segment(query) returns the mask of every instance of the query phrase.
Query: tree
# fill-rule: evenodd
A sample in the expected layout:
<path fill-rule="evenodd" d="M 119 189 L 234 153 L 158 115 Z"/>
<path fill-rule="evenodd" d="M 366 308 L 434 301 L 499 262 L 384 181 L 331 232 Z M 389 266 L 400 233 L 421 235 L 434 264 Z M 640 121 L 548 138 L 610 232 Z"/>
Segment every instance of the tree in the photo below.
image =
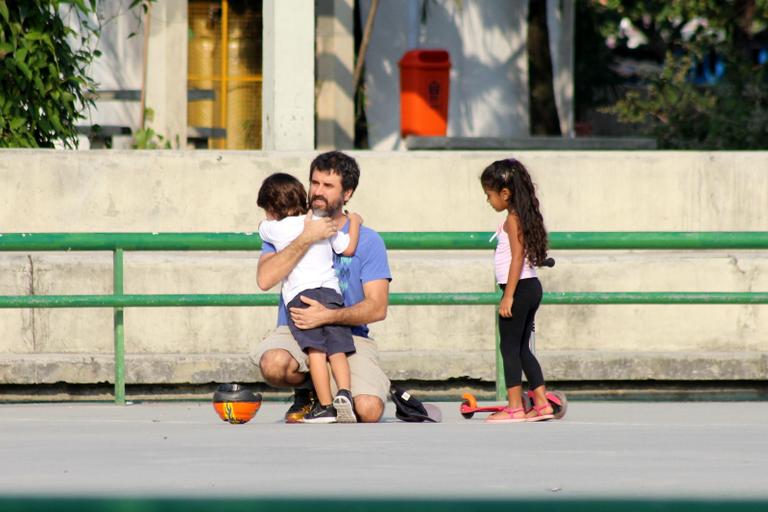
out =
<path fill-rule="evenodd" d="M 591 5 L 602 14 L 602 34 L 614 42 L 613 56 L 657 62 L 659 71 L 642 74 L 641 88 L 630 91 L 607 111 L 617 114 L 623 122 L 638 123 L 642 131 L 655 136 L 661 148 L 734 149 L 765 148 L 768 144 L 768 64 L 758 58 L 761 45 L 767 51 L 765 36 L 768 25 L 768 0 L 682 0 L 675 2 L 655 0 L 609 0 Z M 696 72 L 709 71 L 715 64 L 717 77 L 706 83 L 696 83 Z M 630 45 L 626 21 L 636 34 L 640 44 Z M 619 29 L 619 20 L 625 20 L 625 29 Z"/>
<path fill-rule="evenodd" d="M 0 0 L 0 147 L 53 147 L 55 141 L 61 141 L 67 147 L 77 147 L 76 122 L 84 117 L 82 110 L 93 105 L 93 95 L 96 85 L 87 72 L 90 64 L 100 53 L 95 48 L 99 33 L 98 25 L 93 20 L 96 9 L 96 0 L 31 0 L 21 2 Z M 76 33 L 66 22 L 66 17 L 73 17 L 80 23 L 80 32 Z"/>
<path fill-rule="evenodd" d="M 101 54 L 97 47 L 102 24 L 97 10 L 98 0 L 0 0 L 0 147 L 53 147 L 55 142 L 60 142 L 67 148 L 77 147 L 77 121 L 86 118 L 85 112 L 94 105 L 96 83 L 88 74 L 89 67 Z M 154 0 L 130 0 L 128 12 L 142 9 L 145 14 Z"/>

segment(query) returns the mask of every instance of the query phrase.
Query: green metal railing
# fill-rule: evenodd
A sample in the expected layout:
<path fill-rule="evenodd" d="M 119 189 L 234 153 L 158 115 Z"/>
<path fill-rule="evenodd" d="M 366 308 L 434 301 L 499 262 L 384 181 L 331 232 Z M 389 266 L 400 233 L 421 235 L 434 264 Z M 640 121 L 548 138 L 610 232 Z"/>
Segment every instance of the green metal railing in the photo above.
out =
<path fill-rule="evenodd" d="M 335 512 L 341 510 L 375 512 L 388 512 L 395 510 L 402 512 L 483 512 L 490 509 L 503 510 L 521 510 L 527 512 L 688 512 L 694 510 L 698 512 L 765 512 L 768 502 L 764 497 L 726 499 L 722 498 L 610 498 L 596 497 L 548 499 L 534 498 L 447 498 L 439 496 L 404 498 L 384 498 L 358 497 L 343 499 L 333 497 L 320 500 L 302 497 L 296 498 L 272 497 L 201 497 L 197 498 L 161 497 L 23 496 L 0 497 L 0 508 L 5 512 L 109 512 L 117 510 L 123 512 L 270 512 L 274 511 L 301 512 L 310 509 L 319 512 Z"/>
<path fill-rule="evenodd" d="M 123 308 L 130 307 L 273 306 L 278 304 L 279 294 L 124 294 L 124 251 L 242 251 L 261 250 L 261 239 L 254 233 L 22 233 L 0 234 L 0 252 L 67 251 L 113 251 L 113 295 L 0 296 L 0 308 L 114 308 L 115 403 L 125 404 L 125 357 Z M 550 247 L 555 250 L 596 249 L 616 250 L 733 249 L 768 249 L 768 232 L 550 232 Z M 546 292 L 542 300 L 547 304 L 768 304 L 768 292 Z M 389 250 L 489 250 L 495 245 L 490 240 L 491 232 L 390 232 L 381 234 Z M 500 293 L 447 293 L 390 293 L 390 305 L 498 305 Z M 497 365 L 497 394 L 503 389 L 502 365 Z"/>
<path fill-rule="evenodd" d="M 201 251 L 260 250 L 261 242 L 258 233 L 14 233 L 0 235 L 0 251 L 113 251 L 120 248 L 126 251 L 176 251 L 197 250 Z M 586 249 L 671 249 L 768 249 L 768 231 L 762 232 L 554 232 L 549 234 L 550 248 L 561 250 Z M 475 250 L 490 249 L 496 245 L 489 240 L 493 232 L 386 232 L 381 234 L 389 250 Z"/>

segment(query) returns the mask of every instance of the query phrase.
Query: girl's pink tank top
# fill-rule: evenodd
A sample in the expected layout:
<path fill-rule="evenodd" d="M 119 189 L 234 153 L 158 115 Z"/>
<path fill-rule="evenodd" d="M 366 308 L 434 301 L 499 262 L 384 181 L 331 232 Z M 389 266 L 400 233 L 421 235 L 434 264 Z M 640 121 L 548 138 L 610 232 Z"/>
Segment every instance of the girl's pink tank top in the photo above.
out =
<path fill-rule="evenodd" d="M 511 248 L 509 242 L 509 235 L 503 230 L 504 222 L 502 222 L 497 229 L 495 236 L 497 239 L 497 246 L 494 254 L 494 258 L 496 279 L 499 284 L 506 284 L 508 280 L 509 270 L 511 263 Z M 536 270 L 529 262 L 526 257 L 519 279 L 533 278 L 538 276 Z"/>

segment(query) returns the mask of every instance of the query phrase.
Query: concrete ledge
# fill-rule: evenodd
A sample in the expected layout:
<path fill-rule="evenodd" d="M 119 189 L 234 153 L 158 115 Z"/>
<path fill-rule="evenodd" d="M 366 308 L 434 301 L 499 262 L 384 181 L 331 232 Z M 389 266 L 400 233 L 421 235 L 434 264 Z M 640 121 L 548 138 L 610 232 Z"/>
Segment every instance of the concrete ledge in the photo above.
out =
<path fill-rule="evenodd" d="M 548 381 L 635 381 L 650 380 L 693 381 L 768 380 L 768 352 L 654 352 L 648 353 L 618 352 L 542 351 L 539 355 Z M 233 381 L 250 382 L 262 380 L 257 368 L 252 364 L 247 354 L 220 353 L 187 355 L 168 354 L 131 355 L 126 357 L 126 383 L 131 384 L 198 384 Z M 112 355 L 54 354 L 9 354 L 0 356 L 0 384 L 49 384 L 63 382 L 74 384 L 113 382 L 114 368 Z M 454 351 L 388 351 L 380 354 L 383 369 L 392 380 L 414 380 L 439 381 L 464 378 L 491 382 L 495 380 L 495 355 L 493 351 L 458 352 Z"/>
<path fill-rule="evenodd" d="M 561 381 L 576 380 L 678 380 L 695 381 L 718 380 L 768 380 L 768 352 L 591 352 L 569 351 L 545 352 L 541 351 L 540 358 L 548 379 Z"/>
<path fill-rule="evenodd" d="M 558 150 L 657 150 L 657 142 L 654 138 L 631 137 L 579 137 L 573 138 L 553 136 L 538 136 L 511 138 L 481 137 L 430 137 L 408 136 L 405 142 L 408 150 Z"/>
<path fill-rule="evenodd" d="M 130 384 L 177 384 L 261 380 L 259 373 L 246 354 L 198 354 L 192 355 L 170 354 L 126 355 L 126 382 Z M 52 354 L 12 354 L 0 356 L 0 384 L 51 384 L 61 382 L 72 384 L 86 384 L 108 382 L 114 382 L 114 360 L 112 355 L 106 354 L 93 355 L 79 354 Z"/>
<path fill-rule="evenodd" d="M 538 355 L 547 380 L 558 381 L 679 380 L 693 381 L 706 380 L 768 380 L 768 352 L 606 352 L 584 351 L 541 351 Z M 495 353 L 491 351 L 461 352 L 411 351 L 381 352 L 382 363 L 388 376 L 394 380 L 443 380 L 451 378 L 468 378 L 495 382 Z M 413 364 L 420 359 L 421 364 Z"/>

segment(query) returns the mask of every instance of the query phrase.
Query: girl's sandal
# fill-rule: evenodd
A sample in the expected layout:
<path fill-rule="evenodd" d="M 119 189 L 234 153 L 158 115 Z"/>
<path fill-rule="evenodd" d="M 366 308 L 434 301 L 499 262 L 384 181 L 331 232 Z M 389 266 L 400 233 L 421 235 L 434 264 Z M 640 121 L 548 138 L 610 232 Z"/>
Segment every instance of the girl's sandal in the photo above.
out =
<path fill-rule="evenodd" d="M 525 420 L 529 422 L 542 421 L 549 420 L 554 418 L 553 412 L 547 413 L 542 412 L 542 411 L 551 407 L 549 403 L 548 403 L 537 406 L 538 405 L 534 405 L 532 409 L 528 413 L 532 412 L 535 414 L 532 416 L 527 416 Z"/>
<path fill-rule="evenodd" d="M 501 418 L 490 416 L 484 421 L 487 423 L 515 423 L 528 421 L 525 415 L 525 410 L 523 407 L 517 408 L 506 407 L 500 411 L 507 414 L 507 418 Z"/>

